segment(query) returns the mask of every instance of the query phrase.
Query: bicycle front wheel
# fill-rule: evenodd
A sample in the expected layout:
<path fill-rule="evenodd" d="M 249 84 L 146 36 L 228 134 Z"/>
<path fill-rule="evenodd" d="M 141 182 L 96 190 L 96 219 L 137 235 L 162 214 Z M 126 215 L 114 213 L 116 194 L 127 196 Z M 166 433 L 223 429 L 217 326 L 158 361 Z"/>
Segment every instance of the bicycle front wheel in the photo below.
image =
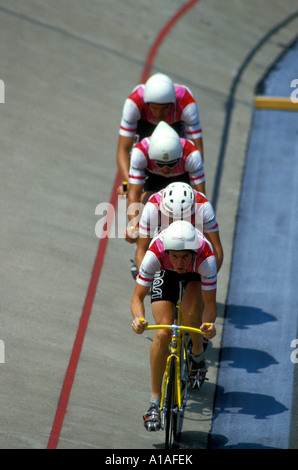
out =
<path fill-rule="evenodd" d="M 167 386 L 166 395 L 165 425 L 165 449 L 179 448 L 178 437 L 178 414 L 179 412 L 177 400 L 176 385 L 176 360 L 174 356 L 171 358 L 169 378 Z"/>

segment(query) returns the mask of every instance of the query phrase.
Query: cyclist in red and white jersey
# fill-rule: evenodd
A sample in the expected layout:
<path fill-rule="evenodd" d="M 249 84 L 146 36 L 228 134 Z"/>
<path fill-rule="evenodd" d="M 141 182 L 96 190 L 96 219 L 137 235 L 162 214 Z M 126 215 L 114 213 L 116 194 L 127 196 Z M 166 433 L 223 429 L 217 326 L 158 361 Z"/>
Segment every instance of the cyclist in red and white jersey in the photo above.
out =
<path fill-rule="evenodd" d="M 151 137 L 147 137 L 137 144 L 132 151 L 129 175 L 128 206 L 128 216 L 130 224 L 127 230 L 126 240 L 130 242 L 135 242 L 135 234 L 138 229 L 138 225 L 133 204 L 145 203 L 149 196 L 154 192 L 162 189 L 172 182 L 177 181 L 183 181 L 191 184 L 193 188 L 200 192 L 205 193 L 205 178 L 203 161 L 200 153 L 196 148 L 193 143 L 188 140 L 181 138 L 178 135 L 169 125 L 162 121 L 157 126 Z"/>
<path fill-rule="evenodd" d="M 211 245 L 200 231 L 187 221 L 175 221 L 166 229 L 160 232 L 153 240 L 141 264 L 134 291 L 131 301 L 131 310 L 133 317 L 132 328 L 138 334 L 142 334 L 148 322 L 141 320 L 145 318 L 144 300 L 152 285 L 151 301 L 152 305 L 152 313 L 156 324 L 171 324 L 172 322 L 179 291 L 179 280 L 184 279 L 186 286 L 181 305 L 181 309 L 185 325 L 201 329 L 208 340 L 216 335 L 215 322 L 217 315 L 216 295 L 217 275 L 216 261 Z M 144 417 L 144 423 L 147 430 L 158 430 L 160 426 L 160 419 L 159 410 L 162 380 L 165 368 L 170 338 L 169 330 L 157 330 L 150 350 L 151 378 L 152 391 L 149 408 Z M 205 377 L 207 371 L 203 343 L 202 335 L 191 334 L 192 344 L 192 378 L 195 384 Z M 203 297 L 204 307 L 201 312 L 201 292 Z"/>
<path fill-rule="evenodd" d="M 198 192 L 186 183 L 180 182 L 175 182 L 170 184 L 164 189 L 154 194 L 150 197 L 143 210 L 139 224 L 139 239 L 137 240 L 136 259 L 136 266 L 139 268 L 151 241 L 154 236 L 169 225 L 175 220 L 187 220 L 200 230 L 212 245 L 213 250 L 217 263 L 217 271 L 219 271 L 223 260 L 223 250 L 220 238 L 219 228 L 212 205 L 202 193 Z"/>
<path fill-rule="evenodd" d="M 155 127 L 160 121 L 164 121 L 173 126 L 180 136 L 191 139 L 203 157 L 203 146 L 202 131 L 199 116 L 198 106 L 190 90 L 185 86 L 176 84 L 165 74 L 157 73 L 150 77 L 145 84 L 139 84 L 132 92 L 126 100 L 124 104 L 119 133 L 117 153 L 117 165 L 124 181 L 128 181 L 128 177 L 130 157 L 130 153 L 134 143 L 152 134 Z M 122 188 L 118 188 L 118 192 L 122 193 Z"/>

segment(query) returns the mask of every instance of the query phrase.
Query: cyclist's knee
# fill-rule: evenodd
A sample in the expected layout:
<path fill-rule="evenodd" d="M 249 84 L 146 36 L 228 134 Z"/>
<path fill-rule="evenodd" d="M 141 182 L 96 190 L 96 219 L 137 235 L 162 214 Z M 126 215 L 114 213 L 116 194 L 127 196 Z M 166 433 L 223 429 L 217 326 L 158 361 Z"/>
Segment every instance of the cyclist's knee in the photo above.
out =
<path fill-rule="evenodd" d="M 199 310 L 197 310 L 194 312 L 191 311 L 183 312 L 183 316 L 184 324 L 191 327 L 197 327 L 197 328 L 201 325 L 201 321 L 202 319 Z"/>
<path fill-rule="evenodd" d="M 155 336 L 156 341 L 160 346 L 164 346 L 166 347 L 169 345 L 171 337 L 171 330 L 170 330 L 161 329 L 156 332 L 156 338 Z"/>

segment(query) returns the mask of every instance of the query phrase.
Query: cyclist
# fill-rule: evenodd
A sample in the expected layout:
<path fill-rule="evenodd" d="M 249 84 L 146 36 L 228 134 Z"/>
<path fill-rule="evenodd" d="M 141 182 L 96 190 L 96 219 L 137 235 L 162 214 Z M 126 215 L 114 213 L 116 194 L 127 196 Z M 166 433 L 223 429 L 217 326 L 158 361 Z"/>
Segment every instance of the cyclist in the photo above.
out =
<path fill-rule="evenodd" d="M 181 309 L 185 325 L 200 328 L 208 340 L 214 337 L 216 333 L 214 322 L 217 316 L 216 294 L 217 274 L 216 262 L 211 245 L 201 232 L 188 221 L 175 221 L 154 238 L 141 264 L 134 291 L 131 301 L 131 310 L 133 317 L 132 328 L 138 334 L 142 334 L 148 323 L 141 320 L 145 315 L 144 300 L 152 284 L 152 313 L 156 324 L 171 324 L 178 296 L 179 287 L 179 279 L 184 279 L 186 283 Z M 170 338 L 169 330 L 157 330 L 150 350 L 151 379 L 152 391 L 149 408 L 144 417 L 144 423 L 147 430 L 158 430 L 160 426 L 160 416 L 159 411 L 162 381 L 166 363 Z M 195 379 L 204 377 L 206 373 L 206 363 L 204 354 L 203 339 L 201 335 L 191 334 L 192 344 L 192 371 L 196 373 Z M 201 291 L 204 303 L 203 313 L 200 310 L 200 295 Z M 205 323 L 211 323 L 210 327 Z"/>
<path fill-rule="evenodd" d="M 180 182 L 175 182 L 169 184 L 166 188 L 152 195 L 144 207 L 140 220 L 139 227 L 139 237 L 136 252 L 136 266 L 139 268 L 152 239 L 158 232 L 170 225 L 173 221 L 182 219 L 190 222 L 200 230 L 212 245 L 213 250 L 217 263 L 217 272 L 219 271 L 223 260 L 223 250 L 220 238 L 219 228 L 212 205 L 202 193 L 198 192 L 186 183 Z"/>
<path fill-rule="evenodd" d="M 172 125 L 181 137 L 186 137 L 192 140 L 203 157 L 203 148 L 202 131 L 199 116 L 198 106 L 190 90 L 185 86 L 176 84 L 165 74 L 157 73 L 150 77 L 145 84 L 140 84 L 136 87 L 125 101 L 121 121 L 119 133 L 117 153 L 117 163 L 119 171 L 124 181 L 128 181 L 130 154 L 132 148 L 135 142 L 151 135 L 156 125 L 162 120 Z M 117 192 L 123 194 L 123 187 L 119 187 Z"/>
<path fill-rule="evenodd" d="M 180 138 L 176 132 L 166 123 L 161 121 L 157 126 L 151 137 L 147 137 L 137 144 L 132 151 L 129 178 L 128 203 L 128 211 L 129 225 L 126 232 L 126 240 L 132 243 L 136 241 L 138 228 L 139 205 L 136 210 L 134 204 L 144 203 L 153 192 L 160 190 L 166 186 L 171 182 L 178 181 L 184 181 L 191 184 L 193 188 L 200 192 L 205 193 L 205 182 L 204 167 L 201 155 L 192 142 L 186 139 Z"/>

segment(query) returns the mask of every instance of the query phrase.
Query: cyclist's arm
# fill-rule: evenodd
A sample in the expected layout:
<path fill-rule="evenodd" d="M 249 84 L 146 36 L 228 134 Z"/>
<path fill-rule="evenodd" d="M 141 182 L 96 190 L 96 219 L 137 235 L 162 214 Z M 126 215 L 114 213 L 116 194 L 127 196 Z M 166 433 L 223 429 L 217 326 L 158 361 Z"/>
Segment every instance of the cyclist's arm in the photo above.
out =
<path fill-rule="evenodd" d="M 186 132 L 187 138 L 193 142 L 196 147 L 200 152 L 204 162 L 203 147 L 203 142 L 201 125 L 199 115 L 199 111 L 198 106 L 196 102 L 190 102 L 190 104 L 186 106 L 183 110 L 181 115 L 182 119 L 185 123 L 186 127 Z M 187 90 L 193 98 L 192 92 L 188 89 Z"/>
<path fill-rule="evenodd" d="M 202 324 L 200 328 L 204 333 L 204 335 L 207 339 L 211 339 L 216 335 L 216 331 L 214 323 L 217 317 L 216 291 L 216 289 L 208 290 L 202 290 L 202 294 L 204 306 L 202 317 Z M 211 323 L 210 327 L 207 326 L 206 323 Z"/>
<path fill-rule="evenodd" d="M 194 185 L 192 185 L 192 187 L 193 189 L 204 194 L 206 194 L 206 186 L 205 181 L 202 182 L 198 184 Z"/>
<path fill-rule="evenodd" d="M 142 322 L 140 320 L 141 318 L 145 318 L 145 311 L 144 300 L 150 289 L 150 287 L 145 286 L 141 285 L 136 282 L 135 289 L 131 301 L 131 312 L 133 316 L 132 329 L 138 334 L 142 334 L 145 328 L 148 324 L 146 321 Z"/>
<path fill-rule="evenodd" d="M 135 132 L 137 128 L 137 123 L 140 118 L 140 113 L 137 106 L 133 100 L 129 98 L 125 100 L 122 115 L 119 134 L 117 152 L 117 163 L 118 169 L 124 181 L 128 181 L 129 175 L 130 157 L 130 153 L 134 143 L 135 136 Z"/>
<path fill-rule="evenodd" d="M 203 162 L 204 162 L 203 145 L 203 141 L 202 137 L 198 138 L 195 138 L 191 139 L 194 144 L 199 151 L 200 151 L 202 158 Z"/>
<path fill-rule="evenodd" d="M 119 134 L 117 153 L 117 163 L 119 171 L 124 181 L 128 181 L 129 177 L 130 156 L 130 152 L 132 148 L 134 141 L 134 137 L 128 137 L 120 135 Z"/>
<path fill-rule="evenodd" d="M 191 183 L 193 189 L 206 195 L 205 174 L 203 160 L 201 155 L 199 151 L 193 147 L 191 152 L 188 156 L 185 162 L 185 169 L 189 174 L 190 179 Z"/>
<path fill-rule="evenodd" d="M 216 259 L 217 269 L 217 273 L 220 269 L 223 261 L 223 249 L 220 238 L 219 231 L 213 231 L 215 232 L 204 233 L 204 235 L 207 239 L 212 245 L 213 251 Z"/>
<path fill-rule="evenodd" d="M 133 204 L 139 204 L 141 200 L 141 197 L 143 189 L 143 185 L 141 184 L 130 184 L 128 194 L 128 217 L 129 221 L 131 221 L 136 217 L 139 215 L 139 220 L 140 218 L 140 214 L 138 214 L 138 206 Z"/>
<path fill-rule="evenodd" d="M 132 243 L 137 241 L 138 236 L 138 231 L 139 221 L 141 214 L 141 210 L 142 206 L 140 202 L 141 197 L 143 188 L 143 185 L 131 184 L 129 185 L 128 196 L 127 212 L 128 220 L 128 227 L 126 231 L 126 240 Z"/>
<path fill-rule="evenodd" d="M 140 235 L 139 237 L 137 246 L 135 259 L 137 268 L 139 269 L 140 266 L 148 248 L 152 239 L 148 236 Z"/>

